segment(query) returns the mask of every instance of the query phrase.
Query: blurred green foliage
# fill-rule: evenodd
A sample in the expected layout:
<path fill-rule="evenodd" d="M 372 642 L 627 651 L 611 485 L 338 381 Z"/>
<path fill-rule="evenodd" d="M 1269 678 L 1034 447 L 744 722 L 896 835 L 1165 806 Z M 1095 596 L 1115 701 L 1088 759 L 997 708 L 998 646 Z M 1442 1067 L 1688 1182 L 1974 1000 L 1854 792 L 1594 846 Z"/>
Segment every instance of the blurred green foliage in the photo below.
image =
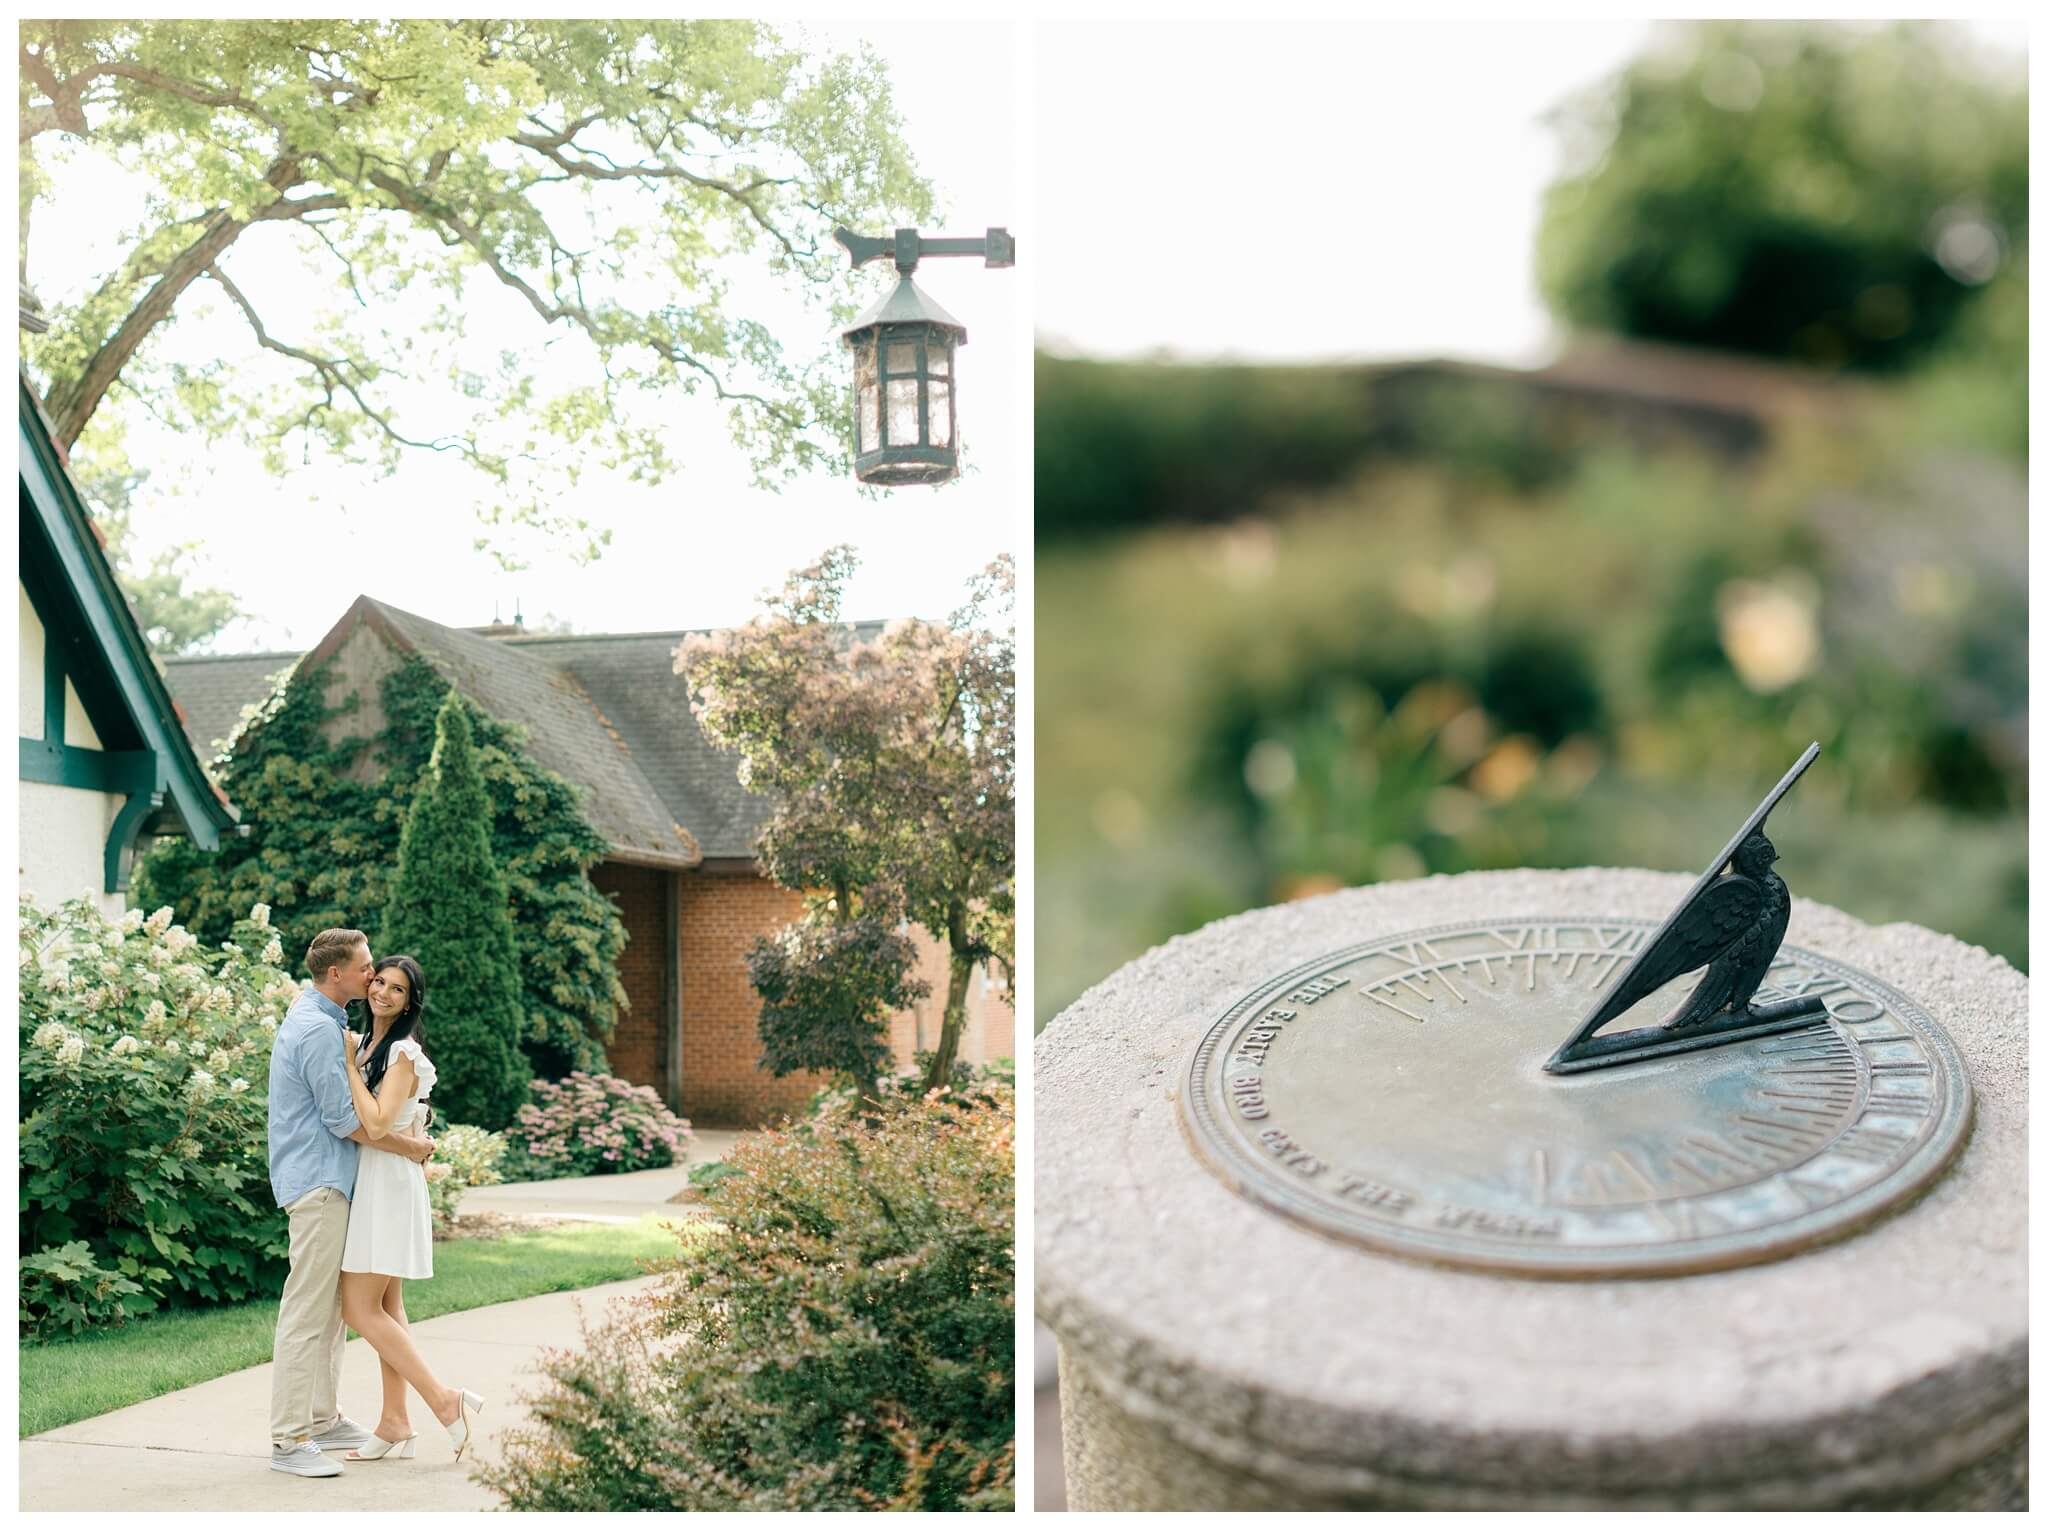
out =
<path fill-rule="evenodd" d="M 1921 360 L 1949 336 L 2000 279 L 2028 234 L 2027 103 L 2023 80 L 1997 81 L 1964 54 L 1955 29 L 1919 23 L 1875 28 L 1733 21 L 1689 27 L 1554 113 L 1572 168 L 1549 189 L 1538 247 L 1538 277 L 1553 308 L 1572 324 L 1601 331 L 1863 370 L 1895 370 Z"/>
<path fill-rule="evenodd" d="M 1264 368 L 1038 359 L 1037 729 L 1038 1024 L 1145 947 L 1241 909 L 1361 883 L 1512 866 L 1635 865 L 1694 873 L 1811 739 L 1824 751 L 1772 828 L 1792 890 L 1875 922 L 1909 919 L 2026 963 L 2026 101 L 1967 73 L 1937 32 L 1786 23 L 1698 27 L 1561 114 L 1566 131 L 1599 138 L 1552 197 L 1544 239 L 1549 289 L 1566 314 L 1643 334 L 1881 373 L 1846 383 L 1823 368 L 1678 361 L 1668 348 L 1622 348 L 1614 368 L 1527 374 L 1449 363 Z M 1907 294 L 1902 311 L 1859 297 L 1875 285 Z"/>
<path fill-rule="evenodd" d="M 1693 872 L 1810 738 L 1825 750 L 1775 828 L 1793 889 L 1876 922 L 1908 918 L 2026 962 L 2024 483 L 2011 470 L 1948 459 L 1905 459 L 1872 438 L 1786 449 L 1744 475 L 1704 461 L 1611 448 L 1557 487 L 1531 495 L 1427 465 L 1390 466 L 1329 490 L 1275 497 L 1268 516 L 1041 549 L 1038 566 L 1040 1023 L 1117 964 L 1171 935 L 1246 907 L 1377 880 L 1518 865 L 1638 865 Z"/>

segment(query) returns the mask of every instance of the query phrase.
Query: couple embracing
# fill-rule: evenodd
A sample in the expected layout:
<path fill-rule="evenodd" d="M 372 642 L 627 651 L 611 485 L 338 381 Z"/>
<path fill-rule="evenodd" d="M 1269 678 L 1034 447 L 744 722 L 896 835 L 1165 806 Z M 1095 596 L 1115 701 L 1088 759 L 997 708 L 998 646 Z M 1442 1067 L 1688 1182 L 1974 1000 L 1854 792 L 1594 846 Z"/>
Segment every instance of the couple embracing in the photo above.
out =
<path fill-rule="evenodd" d="M 435 1070 L 421 1046 L 425 979 L 416 961 L 404 955 L 373 961 L 366 936 L 355 929 L 321 931 L 306 953 L 311 984 L 296 997 L 274 1037 L 269 1086 L 269 1161 L 273 1192 L 289 1221 L 289 1268 L 273 1343 L 272 1469 L 308 1477 L 338 1476 L 342 1463 L 412 1457 L 415 1447 L 405 1394 L 410 1383 L 446 1430 L 458 1461 L 467 1452 L 482 1397 L 436 1380 L 412 1342 L 403 1303 L 403 1282 L 432 1276 L 431 1222 L 424 1167 L 433 1147 L 424 1131 Z M 347 1327 L 355 1329 L 380 1356 L 383 1408 L 373 1433 L 339 1412 L 338 1389 Z M 359 1045 L 348 1029 L 346 1005 L 364 1000 L 371 1025 Z"/>

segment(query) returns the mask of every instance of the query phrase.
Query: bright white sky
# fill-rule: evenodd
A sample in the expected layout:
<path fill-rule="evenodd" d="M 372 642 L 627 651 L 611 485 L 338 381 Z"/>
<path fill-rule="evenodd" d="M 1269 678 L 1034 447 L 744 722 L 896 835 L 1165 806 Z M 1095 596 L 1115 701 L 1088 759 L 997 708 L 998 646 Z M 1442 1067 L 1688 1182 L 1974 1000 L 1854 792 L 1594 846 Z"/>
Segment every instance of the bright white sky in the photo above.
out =
<path fill-rule="evenodd" d="M 688 466 L 659 487 L 586 476 L 575 510 L 615 534 L 598 561 L 579 567 L 555 547 L 500 536 L 530 558 L 531 567 L 508 575 L 473 545 L 481 530 L 470 508 L 489 488 L 449 457 L 414 451 L 391 478 L 314 460 L 280 481 L 238 443 L 208 444 L 141 423 L 131 431 L 131 456 L 152 469 L 133 518 L 144 548 L 196 540 L 204 544 L 189 578 L 235 592 L 247 615 L 212 645 L 216 652 L 310 647 L 361 592 L 450 625 L 476 625 L 521 608 L 530 625 L 549 618 L 584 632 L 626 632 L 733 624 L 756 610 L 756 594 L 837 541 L 855 544 L 864 563 L 847 597 L 849 617 L 942 616 L 960 603 L 967 579 L 1016 542 L 1022 513 L 1015 494 L 1027 444 L 1017 427 L 1027 366 L 1020 271 L 986 270 L 977 259 L 927 261 L 917 281 L 970 330 L 959 360 L 965 475 L 951 486 L 864 496 L 849 477 L 822 474 L 771 493 L 757 491 L 714 403 L 676 399 L 672 455 Z M 972 235 L 999 224 L 1018 235 L 1022 261 L 1034 260 L 1036 230 L 1020 227 L 1017 166 L 1020 119 L 1011 25 L 923 21 L 869 25 L 822 23 L 803 29 L 820 51 L 868 41 L 889 64 L 899 109 L 921 170 L 937 185 L 944 220 L 926 233 Z M 74 300 L 108 271 L 141 210 L 137 187 L 107 163 L 81 153 L 64 174 L 62 199 L 39 207 L 32 229 L 29 278 L 46 304 Z M 280 240 L 263 260 L 255 229 L 223 262 L 280 339 L 304 341 L 311 312 L 335 302 L 334 275 L 304 270 Z M 260 357 L 241 318 L 208 281 L 190 290 L 216 310 L 208 321 L 180 323 L 179 354 Z M 504 336 L 539 340 L 539 322 L 516 296 L 481 293 L 470 324 L 486 359 Z M 838 351 L 826 314 L 790 303 L 777 329 L 787 351 L 808 343 Z M 882 289 L 873 265 L 858 275 L 863 304 Z M 553 364 L 575 365 L 563 346 Z"/>
<path fill-rule="evenodd" d="M 1440 20 L 1306 20 L 1291 24 L 1111 22 L 1090 25 L 1078 47 L 1072 22 L 1041 23 L 1037 44 L 1035 134 L 1040 234 L 1034 321 L 1043 345 L 1095 356 L 1171 355 L 1265 360 L 1444 355 L 1513 363 L 1538 361 L 1554 337 L 1534 284 L 1533 253 L 1542 191 L 1559 169 L 1559 141 L 1541 120 L 1562 99 L 1612 73 L 1652 39 L 1652 23 L 1634 20 L 1508 20 L 1465 17 Z M 2024 70 L 2024 22 L 1957 23 Z"/>

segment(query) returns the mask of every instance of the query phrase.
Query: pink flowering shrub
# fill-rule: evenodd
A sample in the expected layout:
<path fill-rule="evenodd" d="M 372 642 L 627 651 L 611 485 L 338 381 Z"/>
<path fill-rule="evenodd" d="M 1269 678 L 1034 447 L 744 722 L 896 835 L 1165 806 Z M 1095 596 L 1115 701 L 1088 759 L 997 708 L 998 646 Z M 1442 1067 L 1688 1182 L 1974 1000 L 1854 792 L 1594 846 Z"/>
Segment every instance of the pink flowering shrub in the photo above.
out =
<path fill-rule="evenodd" d="M 625 1172 L 667 1166 L 680 1160 L 692 1135 L 688 1122 L 668 1110 L 655 1090 L 612 1076 L 575 1071 L 559 1082 L 531 1081 L 532 1102 L 522 1105 L 504 1134 L 510 1146 L 500 1170 L 506 1178 L 526 1180 Z"/>

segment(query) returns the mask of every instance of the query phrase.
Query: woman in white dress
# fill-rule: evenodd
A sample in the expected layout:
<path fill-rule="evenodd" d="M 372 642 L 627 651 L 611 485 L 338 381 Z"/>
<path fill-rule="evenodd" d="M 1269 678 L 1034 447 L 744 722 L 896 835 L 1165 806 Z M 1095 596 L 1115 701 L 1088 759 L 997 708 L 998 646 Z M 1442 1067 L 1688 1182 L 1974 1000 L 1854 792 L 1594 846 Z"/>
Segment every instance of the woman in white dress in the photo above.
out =
<path fill-rule="evenodd" d="M 483 1398 L 468 1390 L 443 1386 L 431 1373 L 412 1342 L 403 1305 L 402 1283 L 432 1276 L 431 1217 L 423 1165 L 395 1154 L 361 1154 L 342 1261 L 341 1293 L 344 1318 L 379 1354 L 383 1384 L 383 1409 L 371 1443 L 346 1455 L 352 1461 L 413 1457 L 416 1443 L 407 1413 L 406 1384 L 412 1384 L 447 1429 L 459 1462 L 471 1443 L 471 1416 L 482 1408 Z M 368 1136 L 377 1139 L 393 1131 L 420 1132 L 436 1074 L 421 1045 L 420 1014 L 426 998 L 423 973 L 412 957 L 398 956 L 379 960 L 367 992 L 370 1031 L 358 1048 L 352 1036 L 343 1045 L 355 1110 Z"/>

